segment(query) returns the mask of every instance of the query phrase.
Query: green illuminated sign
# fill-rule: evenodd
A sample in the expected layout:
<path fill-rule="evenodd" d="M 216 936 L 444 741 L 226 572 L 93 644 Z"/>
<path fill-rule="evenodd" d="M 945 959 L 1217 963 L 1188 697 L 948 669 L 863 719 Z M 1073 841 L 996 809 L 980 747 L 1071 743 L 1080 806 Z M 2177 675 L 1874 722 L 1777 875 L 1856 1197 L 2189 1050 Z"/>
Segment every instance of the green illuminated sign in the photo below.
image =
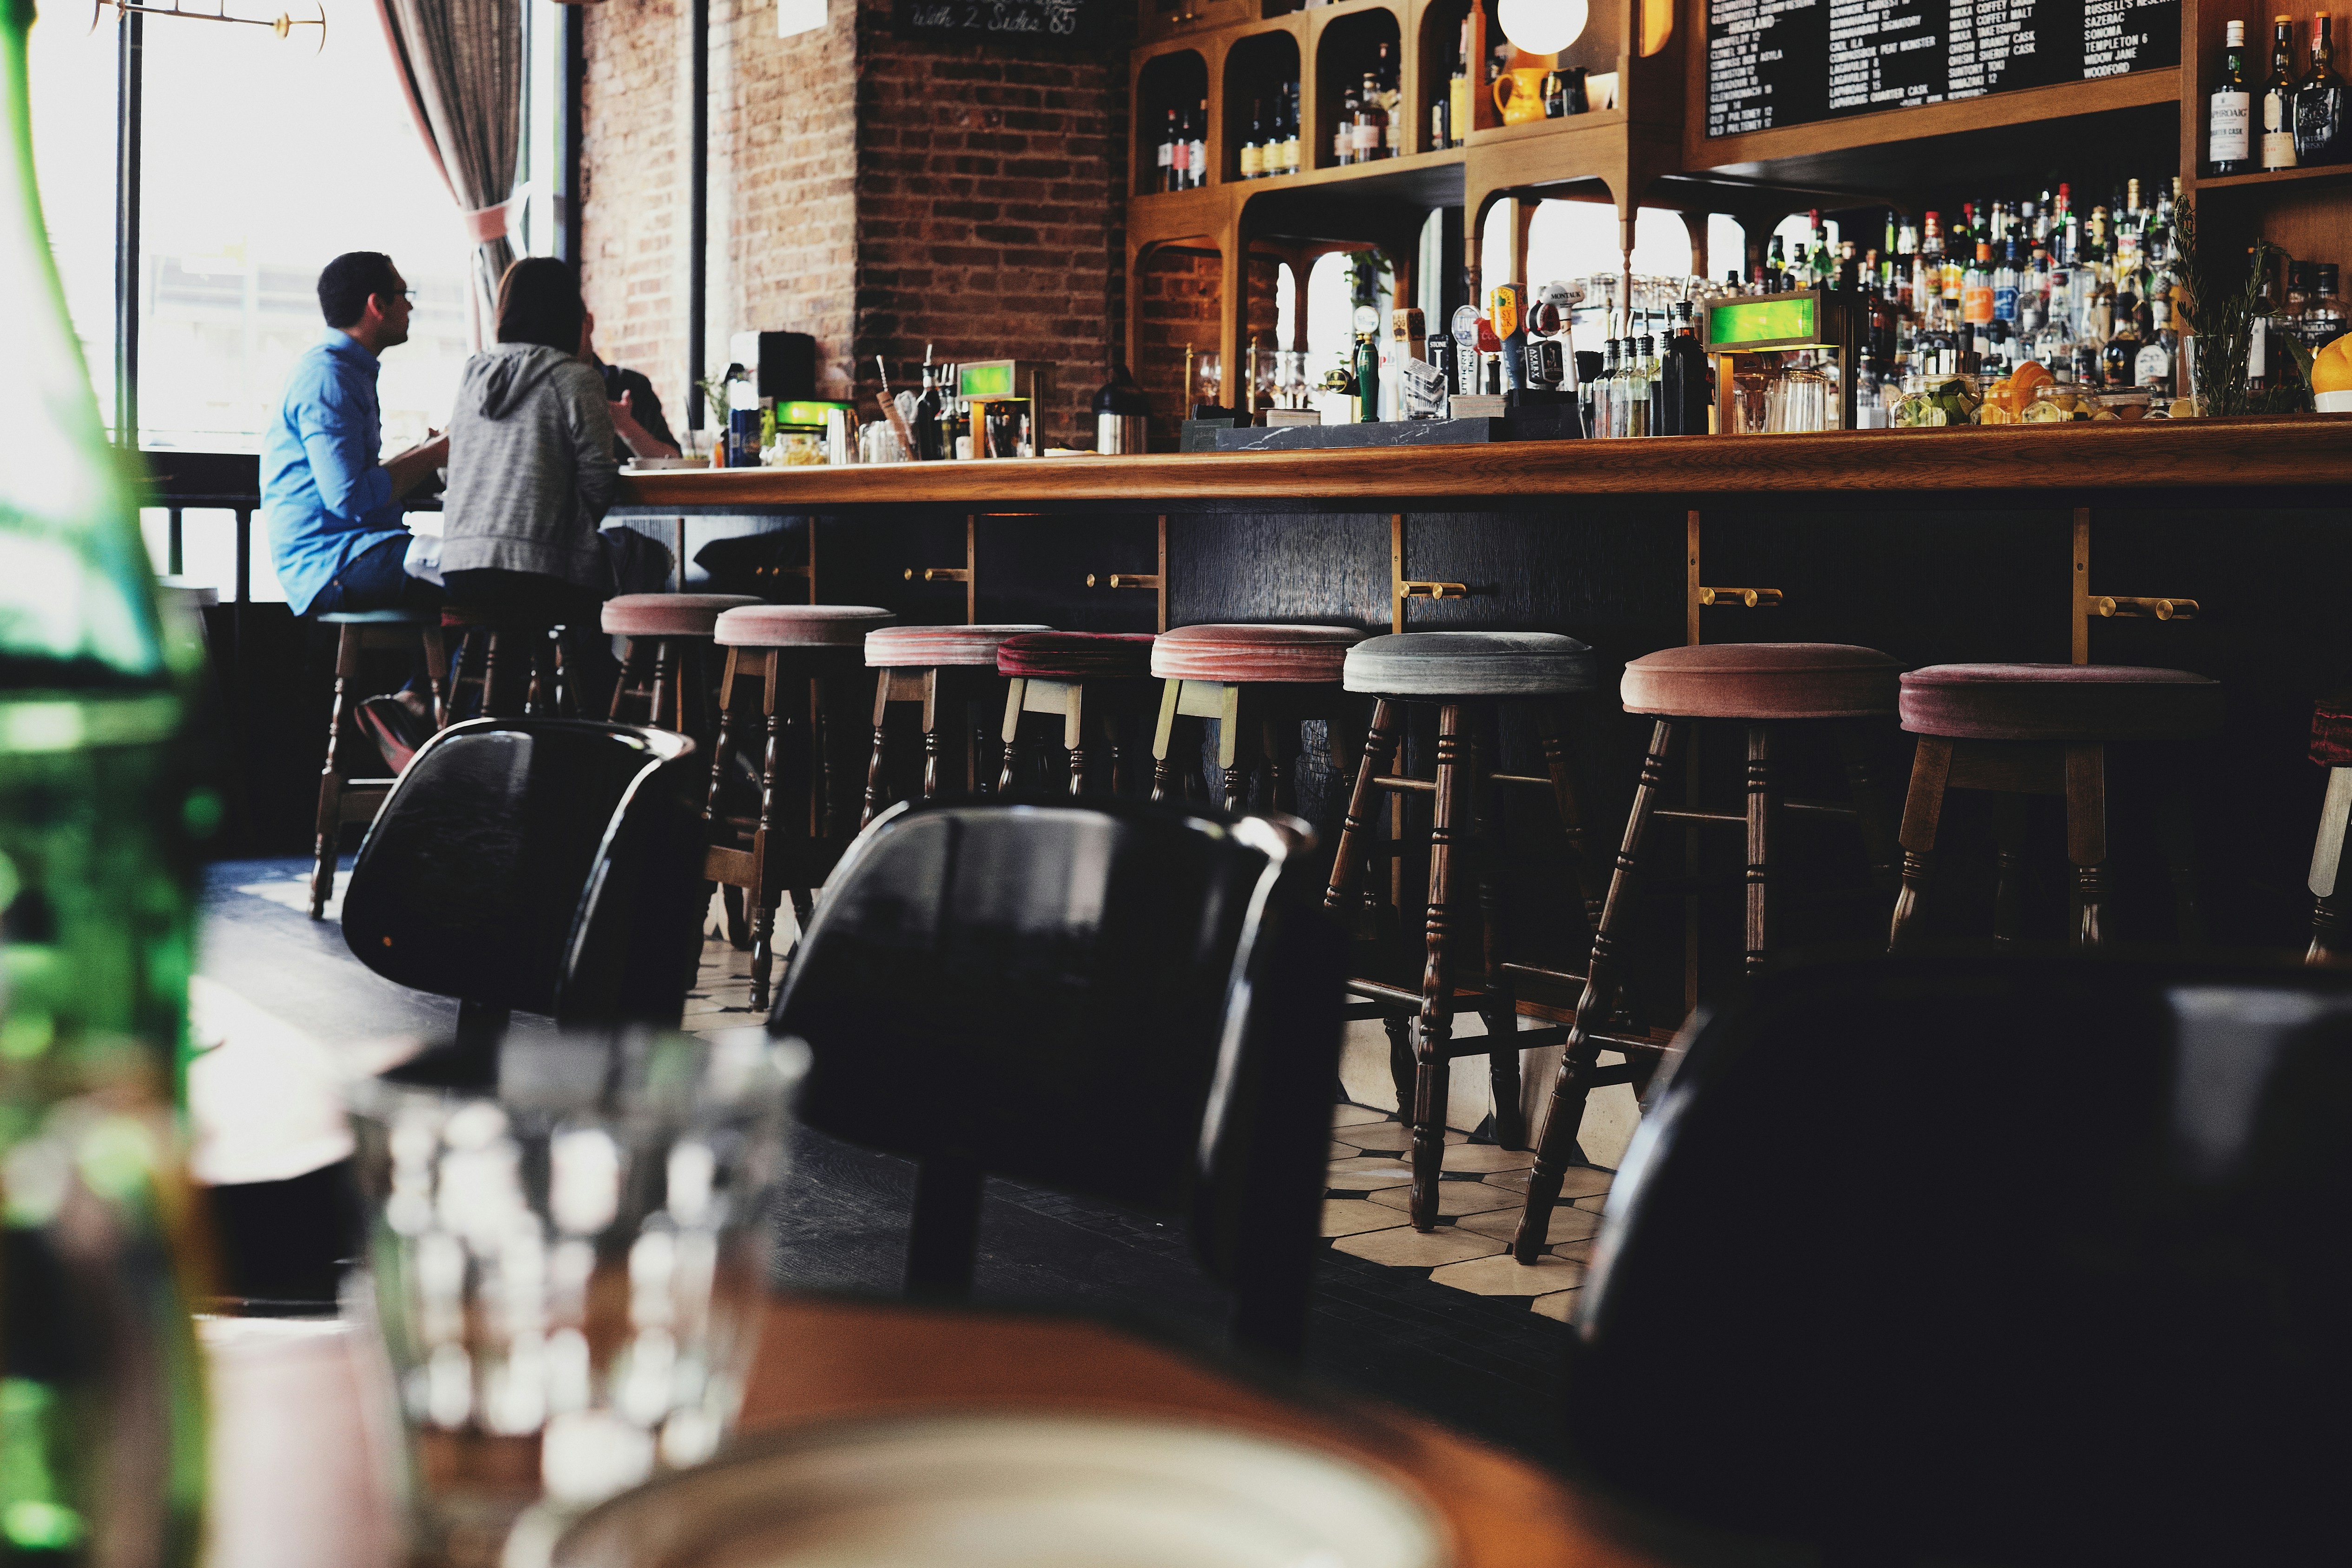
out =
<path fill-rule="evenodd" d="M 853 406 L 847 403 L 816 400 L 790 400 L 778 403 L 775 408 L 776 424 L 781 426 L 804 426 L 822 427 L 825 426 L 828 412 L 835 410 L 847 411 Z"/>
<path fill-rule="evenodd" d="M 1014 395 L 1014 362 L 1006 361 L 965 364 L 960 367 L 957 389 L 965 397 L 999 397 Z"/>
<path fill-rule="evenodd" d="M 1762 343 L 1810 343 L 1819 340 L 1818 300 L 1809 295 L 1742 299 L 1709 306 L 1707 345 L 1712 352 L 1732 352 L 1745 345 Z"/>

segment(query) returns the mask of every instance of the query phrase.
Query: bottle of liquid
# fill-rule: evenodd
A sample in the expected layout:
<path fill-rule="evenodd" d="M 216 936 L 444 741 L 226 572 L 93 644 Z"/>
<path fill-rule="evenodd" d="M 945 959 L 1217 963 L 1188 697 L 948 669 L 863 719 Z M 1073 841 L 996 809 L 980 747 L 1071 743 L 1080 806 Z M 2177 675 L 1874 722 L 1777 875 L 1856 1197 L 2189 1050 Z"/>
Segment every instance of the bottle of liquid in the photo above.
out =
<path fill-rule="evenodd" d="M 2296 72 L 2293 54 L 2293 20 L 2288 15 L 2274 16 L 2270 77 L 2263 85 L 2261 99 L 2261 166 L 2264 171 L 2294 167 L 2297 163 L 2294 99 Z"/>
<path fill-rule="evenodd" d="M 921 387 L 910 423 L 917 448 L 914 456 L 917 461 L 939 461 L 946 455 L 942 432 L 943 399 L 937 371 L 931 362 L 932 346 L 927 344 Z"/>
<path fill-rule="evenodd" d="M 2234 19 L 2227 22 L 2223 76 L 2209 99 L 2208 168 L 2211 174 L 2223 177 L 2250 170 L 2252 95 L 2245 76 L 2245 22 Z"/>
<path fill-rule="evenodd" d="M 1990 242 L 1979 241 L 1974 264 L 1965 270 L 1961 290 L 1961 320 L 1972 330 L 1992 322 L 1995 313 L 1995 294 Z"/>
<path fill-rule="evenodd" d="M 1207 100 L 1202 99 L 1190 121 L 1187 162 L 1190 188 L 1200 188 L 1207 184 L 1205 133 L 1207 122 Z"/>
<path fill-rule="evenodd" d="M 1162 195 L 1179 189 L 1176 174 L 1176 156 L 1179 131 L 1177 111 L 1171 107 L 1167 112 L 1165 126 L 1156 150 L 1156 190 Z"/>
<path fill-rule="evenodd" d="M 1171 140 L 1169 190 L 1175 191 L 1190 189 L 1192 185 L 1190 164 L 1192 141 L 1189 113 L 1181 114 L 1172 109 L 1170 112 Z"/>
<path fill-rule="evenodd" d="M 1591 407 L 1588 423 L 1592 437 L 1605 438 L 1619 436 L 1616 394 L 1620 374 L 1618 341 L 1612 338 L 1605 341 L 1603 369 L 1591 384 Z"/>
<path fill-rule="evenodd" d="M 1365 163 L 1380 160 L 1388 154 L 1389 117 L 1382 104 L 1382 92 L 1376 73 L 1367 72 L 1362 80 L 1355 129 L 1355 162 Z"/>
<path fill-rule="evenodd" d="M 1402 153 L 1404 124 L 1398 71 L 1388 43 L 1382 42 L 1379 47 L 1374 77 L 1374 100 L 1381 112 L 1380 145 L 1374 156 L 1395 157 Z"/>
<path fill-rule="evenodd" d="M 1295 81 L 1289 84 L 1282 149 L 1281 172 L 1290 174 L 1299 174 L 1301 167 L 1301 160 L 1298 84 Z"/>
<path fill-rule="evenodd" d="M 1351 86 L 1347 91 L 1333 132 L 1333 163 L 1338 166 L 1349 166 L 1356 162 L 1356 124 L 1361 109 L 1358 89 Z"/>
<path fill-rule="evenodd" d="M 1265 160 L 1266 148 L 1262 100 L 1253 100 L 1250 130 L 1239 152 L 1239 176 L 1245 181 L 1262 178 L 1266 172 Z"/>
<path fill-rule="evenodd" d="M 1706 356 L 1697 339 L 1692 300 L 1680 299 L 1674 304 L 1674 330 L 1661 367 L 1663 434 L 1706 435 L 1710 403 Z"/>
<path fill-rule="evenodd" d="M 2331 16 L 2324 10 L 2314 15 L 2309 62 L 2296 84 L 2294 97 L 2294 135 L 2296 162 L 2306 166 L 2340 163 L 2352 158 L 2352 103 L 2344 79 L 2333 69 Z"/>
<path fill-rule="evenodd" d="M 1474 125 L 1472 57 L 1474 47 L 1472 17 L 1465 16 L 1462 25 L 1454 68 L 1449 81 L 1447 107 L 1447 123 L 1450 138 L 1447 147 L 1462 146 Z"/>

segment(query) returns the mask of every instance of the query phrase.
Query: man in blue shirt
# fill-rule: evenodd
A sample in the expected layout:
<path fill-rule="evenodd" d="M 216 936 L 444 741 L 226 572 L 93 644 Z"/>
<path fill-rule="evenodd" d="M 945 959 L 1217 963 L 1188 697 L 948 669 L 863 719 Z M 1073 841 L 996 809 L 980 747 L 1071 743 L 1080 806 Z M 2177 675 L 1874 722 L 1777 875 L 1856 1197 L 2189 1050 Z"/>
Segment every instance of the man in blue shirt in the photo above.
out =
<path fill-rule="evenodd" d="M 440 589 L 404 569 L 410 539 L 398 501 L 446 463 L 448 442 L 438 435 L 386 460 L 378 460 L 382 437 L 376 385 L 381 352 L 408 340 L 410 293 L 387 255 L 358 251 L 337 257 L 320 273 L 317 291 L 329 332 L 298 359 L 264 438 L 261 459 L 263 515 L 277 575 L 296 615 L 403 607 L 429 610 L 440 605 Z M 407 691 L 362 705 L 360 722 L 396 767 L 430 730 L 430 706 L 414 679 Z"/>

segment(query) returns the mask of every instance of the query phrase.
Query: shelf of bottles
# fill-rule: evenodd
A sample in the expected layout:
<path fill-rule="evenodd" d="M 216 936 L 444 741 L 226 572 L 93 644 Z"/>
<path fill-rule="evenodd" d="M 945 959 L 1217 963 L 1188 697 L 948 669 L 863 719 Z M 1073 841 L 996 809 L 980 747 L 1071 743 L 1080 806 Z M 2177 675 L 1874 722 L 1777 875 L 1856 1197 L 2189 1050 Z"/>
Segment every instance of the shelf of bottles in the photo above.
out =
<path fill-rule="evenodd" d="M 2290 12 L 2274 13 L 2268 27 L 2266 56 L 2258 53 L 2248 20 L 2225 19 L 2219 58 L 2209 61 L 2202 98 L 2205 132 L 2198 185 L 2228 189 L 2300 184 L 2316 179 L 2352 175 L 2352 94 L 2336 63 L 2336 41 L 2330 15 L 2323 10 L 2301 20 Z"/>

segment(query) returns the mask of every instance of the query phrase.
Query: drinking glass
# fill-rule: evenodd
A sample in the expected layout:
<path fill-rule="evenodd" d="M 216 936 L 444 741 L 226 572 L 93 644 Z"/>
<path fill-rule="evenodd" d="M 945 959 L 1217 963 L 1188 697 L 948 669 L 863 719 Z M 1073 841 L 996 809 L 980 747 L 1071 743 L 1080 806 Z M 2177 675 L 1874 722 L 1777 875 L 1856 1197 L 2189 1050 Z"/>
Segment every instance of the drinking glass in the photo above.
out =
<path fill-rule="evenodd" d="M 1190 401 L 1192 405 L 1205 404 L 1221 405 L 1223 394 L 1220 353 L 1205 352 L 1198 354 L 1194 361 L 1195 385 Z"/>
<path fill-rule="evenodd" d="M 367 1080 L 351 1092 L 360 1181 L 368 1209 L 373 1303 L 409 1440 L 405 1477 L 413 1561 L 462 1568 L 498 1564 L 519 1520 L 530 1513 L 536 1529 L 643 1480 L 658 1469 L 706 1459 L 733 1425 L 760 1325 L 768 1273 L 768 1208 L 784 1166 L 788 1103 L 806 1069 L 806 1048 L 753 1028 L 713 1041 L 665 1033 L 506 1040 L 495 1086 L 468 1091 Z"/>

